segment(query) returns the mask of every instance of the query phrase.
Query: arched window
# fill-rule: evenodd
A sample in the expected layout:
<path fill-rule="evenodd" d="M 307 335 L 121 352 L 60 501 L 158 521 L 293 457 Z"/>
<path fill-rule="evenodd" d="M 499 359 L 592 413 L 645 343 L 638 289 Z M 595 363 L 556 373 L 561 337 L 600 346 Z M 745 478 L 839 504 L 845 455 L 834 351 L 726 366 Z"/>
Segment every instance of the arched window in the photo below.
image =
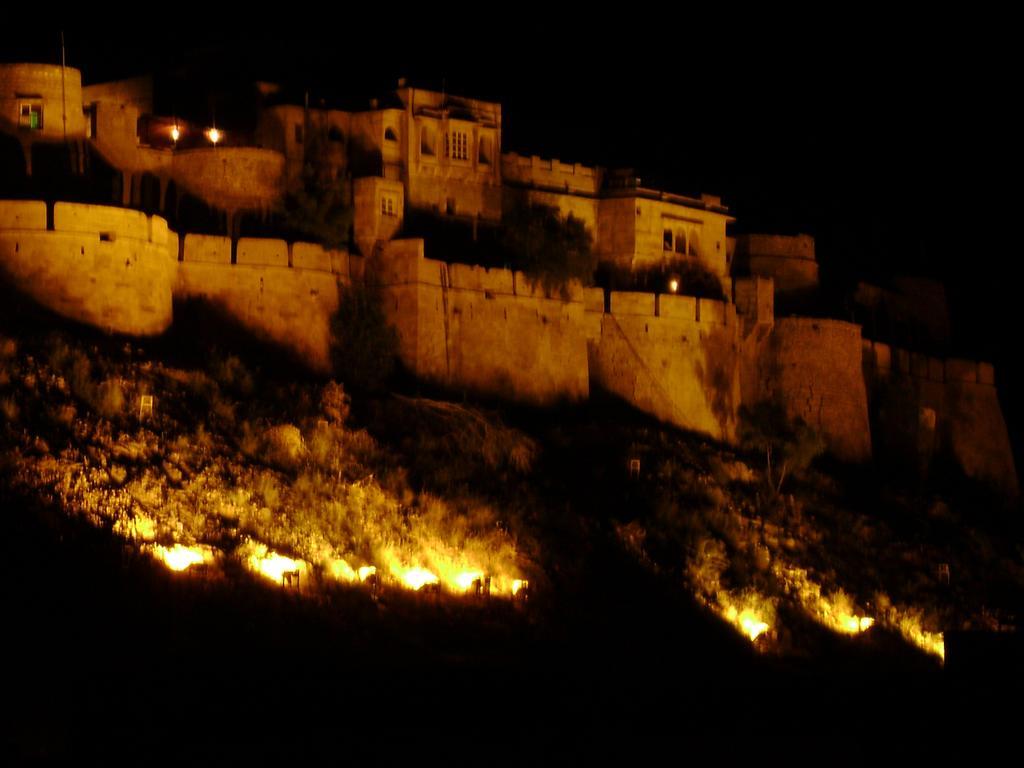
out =
<path fill-rule="evenodd" d="M 695 256 L 700 256 L 700 251 L 699 247 L 700 243 L 700 238 L 698 230 L 693 230 L 690 234 L 688 240 L 688 254 Z"/>
<path fill-rule="evenodd" d="M 397 142 L 397 135 L 395 131 L 392 127 L 386 127 L 384 134 L 384 140 L 389 141 Z"/>

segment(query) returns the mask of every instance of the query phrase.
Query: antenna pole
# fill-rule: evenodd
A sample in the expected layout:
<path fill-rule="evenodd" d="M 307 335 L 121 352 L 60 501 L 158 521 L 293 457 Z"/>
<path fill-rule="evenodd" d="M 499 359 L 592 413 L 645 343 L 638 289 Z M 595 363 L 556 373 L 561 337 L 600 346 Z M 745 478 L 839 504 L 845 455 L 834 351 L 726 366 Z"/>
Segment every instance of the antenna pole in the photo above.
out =
<path fill-rule="evenodd" d="M 63 136 L 65 143 L 67 140 L 67 128 L 66 124 L 67 120 L 66 107 L 66 92 L 65 79 L 66 59 L 64 35 L 64 31 L 60 30 L 61 50 L 61 74 L 62 96 L 62 110 Z"/>

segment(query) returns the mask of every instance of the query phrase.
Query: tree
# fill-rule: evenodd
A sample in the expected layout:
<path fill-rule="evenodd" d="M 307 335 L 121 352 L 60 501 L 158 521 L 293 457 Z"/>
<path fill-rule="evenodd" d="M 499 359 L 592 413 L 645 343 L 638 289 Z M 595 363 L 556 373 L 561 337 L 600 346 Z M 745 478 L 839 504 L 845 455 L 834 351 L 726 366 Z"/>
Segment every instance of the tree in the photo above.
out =
<path fill-rule="evenodd" d="M 301 185 L 298 190 L 285 196 L 283 203 L 283 222 L 287 228 L 299 234 L 307 236 L 329 248 L 340 248 L 348 245 L 353 216 L 353 209 L 346 199 L 344 179 L 335 178 L 334 171 L 328 157 L 327 133 L 324 128 L 310 124 L 307 128 Z"/>
<path fill-rule="evenodd" d="M 743 409 L 740 436 L 743 445 L 749 449 L 764 451 L 766 460 L 765 479 L 771 497 L 778 497 L 782 491 L 783 484 L 788 475 L 806 470 L 816 458 L 825 451 L 826 445 L 821 435 L 800 419 L 791 422 L 779 406 L 761 403 L 750 410 Z"/>
<path fill-rule="evenodd" d="M 563 219 L 556 208 L 538 203 L 520 203 L 507 210 L 503 217 L 500 238 L 502 247 L 508 254 L 511 262 L 530 277 L 540 282 L 548 290 L 559 288 L 564 294 L 568 281 L 577 280 L 585 284 L 592 283 L 597 260 L 592 249 L 592 239 L 583 221 L 571 215 Z"/>

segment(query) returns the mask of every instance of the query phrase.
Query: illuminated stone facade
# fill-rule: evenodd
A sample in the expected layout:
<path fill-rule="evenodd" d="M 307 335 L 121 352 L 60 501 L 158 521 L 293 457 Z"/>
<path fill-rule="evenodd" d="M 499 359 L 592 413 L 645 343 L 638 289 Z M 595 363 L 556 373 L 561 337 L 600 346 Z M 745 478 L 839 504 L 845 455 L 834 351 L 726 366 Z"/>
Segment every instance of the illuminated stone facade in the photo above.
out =
<path fill-rule="evenodd" d="M 362 283 L 379 292 L 387 319 L 398 331 L 400 357 L 407 370 L 446 387 L 540 405 L 585 398 L 596 385 L 662 420 L 730 443 L 736 439 L 740 407 L 770 402 L 819 431 L 837 457 L 859 463 L 874 454 L 872 434 L 917 462 L 923 424 L 932 424 L 927 450 L 950 453 L 967 474 L 1016 492 L 1016 474 L 990 367 L 966 361 L 934 361 L 920 371 L 888 362 L 889 350 L 862 338 L 860 325 L 838 321 L 774 317 L 775 284 L 789 291 L 813 290 L 818 276 L 810 237 L 726 236 L 729 213 L 716 196 L 690 198 L 645 188 L 634 175 L 501 152 L 501 105 L 400 86 L 387 102 L 354 112 L 277 104 L 263 110 L 251 141 L 211 136 L 200 127 L 152 115 L 152 89 L 145 79 L 83 87 L 78 72 L 40 65 L 0 65 L 0 130 L 18 136 L 21 146 L 65 140 L 90 144 L 124 176 L 122 208 L 36 201 L 0 201 L 0 273 L 15 287 L 61 315 L 115 332 L 139 335 L 161 334 L 171 323 L 174 297 L 210 301 L 255 334 L 288 350 L 314 370 L 330 371 L 331 319 L 347 284 Z M 523 201 L 546 203 L 585 222 L 600 259 L 632 270 L 693 258 L 720 278 L 726 302 L 663 294 L 611 292 L 569 284 L 562 293 L 546 291 L 519 272 L 475 267 L 425 258 L 423 240 L 400 238 L 407 207 L 466 221 L 497 222 L 504 207 Z M 228 214 L 272 209 L 301 182 L 313 146 L 319 171 L 343 186 L 354 209 L 352 253 L 277 239 L 222 237 L 168 230 L 166 219 L 129 209 L 163 210 L 173 184 Z M 752 278 L 729 278 L 736 257 L 746 259 Z M 975 440 L 972 422 L 985 423 L 984 437 Z M 139 205 L 156 191 L 158 205 Z"/>

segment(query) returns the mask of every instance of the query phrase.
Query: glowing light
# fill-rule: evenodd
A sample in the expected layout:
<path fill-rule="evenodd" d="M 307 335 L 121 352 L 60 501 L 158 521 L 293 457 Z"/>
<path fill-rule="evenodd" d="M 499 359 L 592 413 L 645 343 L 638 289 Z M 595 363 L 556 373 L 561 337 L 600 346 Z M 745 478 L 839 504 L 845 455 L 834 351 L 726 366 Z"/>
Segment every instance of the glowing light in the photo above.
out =
<path fill-rule="evenodd" d="M 208 130 L 206 134 L 211 143 L 215 145 L 223 138 L 223 133 L 214 127 Z"/>
<path fill-rule="evenodd" d="M 170 569 L 177 572 L 183 571 L 194 565 L 212 561 L 213 557 L 212 551 L 205 547 L 187 547 L 176 543 L 173 547 L 166 547 L 159 545 L 153 545 L 151 550 L 153 555 L 160 560 Z"/>
<path fill-rule="evenodd" d="M 369 565 L 359 567 L 357 574 L 360 582 L 365 582 L 370 577 L 376 574 L 377 570 L 375 566 Z"/>
<path fill-rule="evenodd" d="M 301 573 L 307 571 L 307 564 L 303 561 L 286 557 L 268 549 L 265 545 L 253 542 L 248 542 L 240 549 L 240 553 L 249 569 L 280 585 L 287 574 L 297 572 Z"/>
<path fill-rule="evenodd" d="M 775 563 L 772 569 L 786 586 L 790 594 L 794 596 L 807 614 L 824 626 L 838 633 L 847 634 L 857 634 L 865 631 L 875 624 L 873 618 L 855 613 L 852 598 L 841 589 L 837 590 L 828 597 L 822 595 L 821 586 L 811 579 L 806 569 L 793 567 L 788 567 Z"/>
<path fill-rule="evenodd" d="M 724 615 L 727 620 L 739 629 L 753 642 L 770 628 L 769 624 L 762 620 L 760 615 L 750 608 L 744 608 L 741 612 L 734 606 L 730 605 L 725 611 Z"/>
<path fill-rule="evenodd" d="M 751 641 L 755 641 L 758 637 L 769 629 L 769 625 L 761 620 L 750 611 L 745 611 L 739 615 L 739 624 L 744 633 L 749 637 Z"/>
<path fill-rule="evenodd" d="M 400 574 L 400 578 L 404 585 L 414 590 L 420 590 L 424 585 L 438 583 L 438 577 L 426 569 L 415 567 L 407 570 L 404 573 Z"/>
<path fill-rule="evenodd" d="M 471 571 L 459 574 L 455 579 L 455 586 L 460 590 L 464 592 L 469 590 L 477 580 L 483 580 L 483 573 L 478 571 Z"/>
<path fill-rule="evenodd" d="M 174 124 L 171 129 L 170 134 L 172 141 L 177 142 L 181 136 L 181 132 L 178 125 Z"/>
<path fill-rule="evenodd" d="M 353 582 L 359 578 L 356 571 L 343 559 L 338 558 L 329 561 L 327 567 L 328 573 L 335 579 L 340 581 Z"/>
<path fill-rule="evenodd" d="M 512 581 L 511 593 L 514 597 L 521 591 L 525 589 L 528 590 L 529 586 L 528 580 L 516 579 Z"/>
<path fill-rule="evenodd" d="M 904 638 L 926 652 L 936 656 L 944 662 L 944 637 L 943 633 L 928 632 L 921 627 L 920 616 L 913 614 L 900 616 L 895 623 Z"/>
<path fill-rule="evenodd" d="M 670 292 L 675 294 L 678 290 L 679 286 L 679 281 L 674 278 L 669 281 L 668 286 Z"/>

